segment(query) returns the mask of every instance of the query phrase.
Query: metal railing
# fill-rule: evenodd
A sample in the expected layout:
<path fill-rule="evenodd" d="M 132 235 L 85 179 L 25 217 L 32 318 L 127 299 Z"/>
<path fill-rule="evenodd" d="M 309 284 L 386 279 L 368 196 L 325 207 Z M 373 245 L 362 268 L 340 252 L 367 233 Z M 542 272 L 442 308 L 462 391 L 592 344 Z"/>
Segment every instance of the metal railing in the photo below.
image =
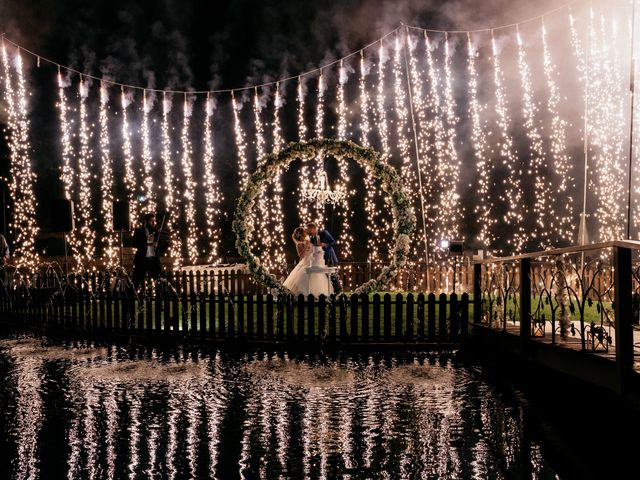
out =
<path fill-rule="evenodd" d="M 613 353 L 623 380 L 634 369 L 634 355 L 640 355 L 640 332 L 638 328 L 638 315 L 640 308 L 640 241 L 614 241 L 598 244 L 549 250 L 506 257 L 489 258 L 474 263 L 473 324 L 518 335 L 522 338 L 545 341 L 555 345 L 563 344 L 587 353 Z"/>

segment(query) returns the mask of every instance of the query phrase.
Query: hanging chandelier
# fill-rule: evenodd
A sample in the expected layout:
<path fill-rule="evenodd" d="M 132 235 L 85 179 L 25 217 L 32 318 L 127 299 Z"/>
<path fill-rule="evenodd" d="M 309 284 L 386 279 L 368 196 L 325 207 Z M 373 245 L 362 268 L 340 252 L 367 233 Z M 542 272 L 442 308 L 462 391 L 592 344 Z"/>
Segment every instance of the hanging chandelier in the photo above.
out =
<path fill-rule="evenodd" d="M 318 173 L 317 184 L 315 185 L 309 185 L 308 187 L 301 190 L 302 198 L 306 200 L 315 201 L 319 205 L 330 203 L 335 204 L 341 201 L 345 198 L 346 194 L 344 191 L 335 190 L 331 190 L 326 172 L 323 170 Z"/>

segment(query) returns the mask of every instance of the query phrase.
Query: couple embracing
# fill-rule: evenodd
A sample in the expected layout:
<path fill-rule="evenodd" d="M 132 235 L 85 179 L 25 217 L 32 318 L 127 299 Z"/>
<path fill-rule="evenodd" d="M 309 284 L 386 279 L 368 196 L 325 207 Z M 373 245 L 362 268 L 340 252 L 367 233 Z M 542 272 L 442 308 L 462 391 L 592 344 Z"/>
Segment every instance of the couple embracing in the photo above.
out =
<path fill-rule="evenodd" d="M 296 246 L 296 250 L 300 260 L 285 281 L 283 285 L 295 294 L 312 295 L 316 297 L 323 295 L 327 296 L 341 292 L 337 274 L 333 271 L 324 267 L 337 267 L 338 261 L 334 248 L 336 242 L 330 233 L 324 229 L 319 229 L 315 223 L 309 223 L 304 227 L 298 227 L 294 230 L 292 238 Z"/>

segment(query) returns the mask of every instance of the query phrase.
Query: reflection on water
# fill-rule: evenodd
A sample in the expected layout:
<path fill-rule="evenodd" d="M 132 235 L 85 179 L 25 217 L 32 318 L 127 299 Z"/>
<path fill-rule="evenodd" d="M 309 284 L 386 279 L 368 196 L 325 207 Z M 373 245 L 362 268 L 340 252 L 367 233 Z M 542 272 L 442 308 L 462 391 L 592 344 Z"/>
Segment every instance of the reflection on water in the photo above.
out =
<path fill-rule="evenodd" d="M 553 476 L 541 445 L 529 435 L 524 440 L 524 408 L 514 400 L 505 399 L 482 379 L 481 373 L 457 364 L 447 357 L 374 355 L 351 357 L 294 357 L 257 353 L 243 355 L 146 350 L 133 353 L 122 348 L 56 345 L 33 339 L 0 339 L 0 405 L 5 413 L 0 439 L 3 471 L 10 470 L 12 478 L 62 477 L 73 478 L 322 478 L 501 478 L 517 476 L 524 472 L 535 477 Z"/>

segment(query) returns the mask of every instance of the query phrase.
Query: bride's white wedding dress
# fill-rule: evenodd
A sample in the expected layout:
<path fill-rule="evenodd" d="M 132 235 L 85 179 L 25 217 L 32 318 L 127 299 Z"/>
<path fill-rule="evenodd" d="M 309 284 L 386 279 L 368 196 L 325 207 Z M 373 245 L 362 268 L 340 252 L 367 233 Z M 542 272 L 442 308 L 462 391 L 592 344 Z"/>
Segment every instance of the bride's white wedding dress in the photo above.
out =
<path fill-rule="evenodd" d="M 283 284 L 287 288 L 297 295 L 301 294 L 305 296 L 312 295 L 317 298 L 321 295 L 329 296 L 334 292 L 326 273 L 319 272 L 307 273 L 306 268 L 314 266 L 319 267 L 325 267 L 323 247 L 308 245 L 312 248 L 307 248 L 307 253 L 301 259 L 291 272 Z"/>

